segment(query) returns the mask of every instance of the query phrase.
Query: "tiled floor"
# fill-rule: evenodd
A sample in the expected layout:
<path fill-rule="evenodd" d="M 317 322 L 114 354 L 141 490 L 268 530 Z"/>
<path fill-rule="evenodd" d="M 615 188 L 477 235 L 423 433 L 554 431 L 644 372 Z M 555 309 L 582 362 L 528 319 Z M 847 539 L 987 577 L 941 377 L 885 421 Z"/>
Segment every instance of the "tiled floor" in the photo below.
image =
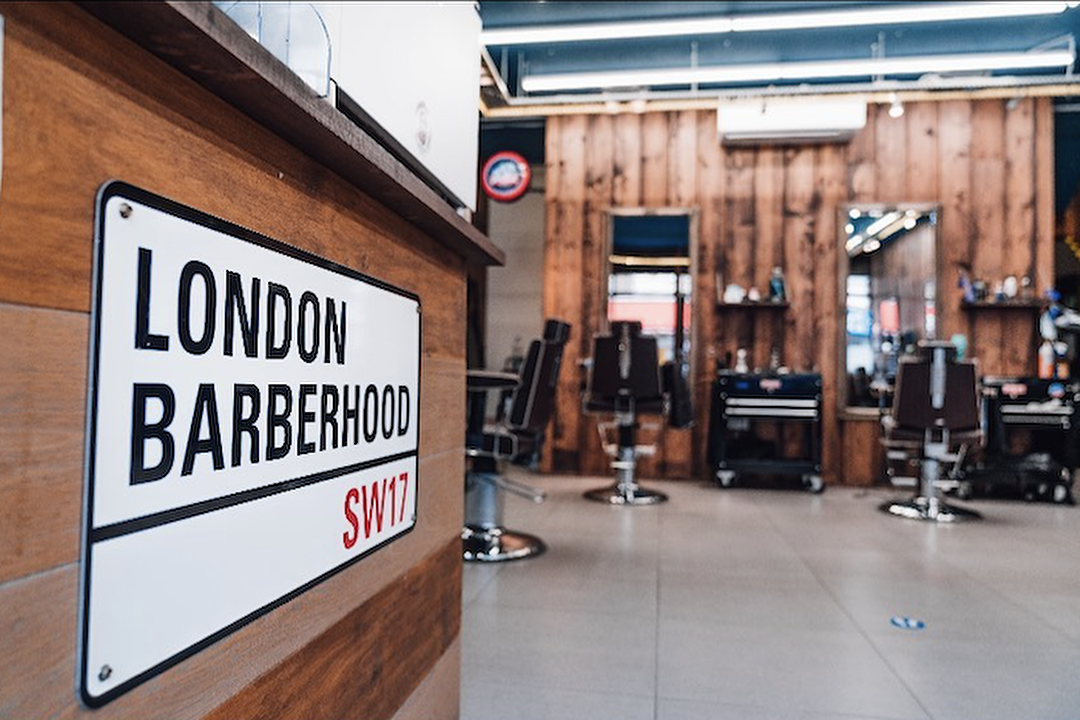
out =
<path fill-rule="evenodd" d="M 550 547 L 543 557 L 501 565 L 466 564 L 464 579 L 462 714 L 463 720 L 678 720 L 851 719 L 1018 720 L 1080 718 L 1080 507 L 996 501 L 972 502 L 987 517 L 983 523 L 941 527 L 880 515 L 875 506 L 896 492 L 834 488 L 819 496 L 796 491 L 718 488 L 698 482 L 663 483 L 672 500 L 656 507 L 612 508 L 583 499 L 580 492 L 609 482 L 600 478 L 520 477 L 548 490 L 548 502 L 537 506 L 510 496 L 506 501 L 507 527 L 540 535 Z M 923 620 L 922 630 L 899 630 L 889 622 L 895 615 Z"/>

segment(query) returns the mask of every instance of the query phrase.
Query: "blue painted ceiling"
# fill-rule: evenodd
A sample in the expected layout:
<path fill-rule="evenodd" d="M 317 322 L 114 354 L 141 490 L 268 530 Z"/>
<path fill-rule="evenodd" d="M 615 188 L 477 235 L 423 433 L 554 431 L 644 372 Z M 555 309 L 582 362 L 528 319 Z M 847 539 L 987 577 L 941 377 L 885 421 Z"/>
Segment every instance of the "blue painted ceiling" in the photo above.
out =
<path fill-rule="evenodd" d="M 688 67 L 696 44 L 698 66 L 870 58 L 883 51 L 886 57 L 993 52 L 1022 52 L 1045 46 L 1064 47 L 1080 35 L 1080 7 L 1053 15 L 894 25 L 677 36 L 666 38 L 487 47 L 493 62 L 515 98 L 525 98 L 517 85 L 524 74 Z M 483 0 L 478 4 L 485 29 L 718 17 L 863 8 L 926 6 L 932 3 L 892 2 L 569 2 L 554 0 L 535 2 Z M 1075 193 L 1080 182 L 1080 112 L 1057 113 L 1055 123 L 1057 203 L 1059 212 Z M 543 161 L 543 119 L 535 119 L 523 122 L 485 121 L 480 148 L 483 157 L 499 149 L 515 149 L 535 164 Z M 754 90 L 745 84 L 713 89 Z M 796 81 L 812 89 L 815 81 Z M 867 82 L 870 78 L 849 78 L 854 82 Z M 1010 70 L 1008 76 L 1026 74 Z"/>
<path fill-rule="evenodd" d="M 873 58 L 881 40 L 885 57 L 994 52 L 1024 52 L 1080 33 L 1080 7 L 1062 13 L 1042 16 L 836 28 L 727 33 L 716 35 L 689 35 L 661 38 L 572 42 L 543 45 L 489 46 L 489 52 L 514 95 L 521 96 L 516 84 L 523 73 L 534 74 L 689 67 L 695 42 L 699 66 Z M 658 19 L 683 19 L 808 12 L 820 10 L 917 6 L 931 3 L 887 2 L 512 2 L 486 0 L 478 4 L 485 29 L 618 22 L 645 22 Z M 1031 74 L 1012 70 L 1009 75 Z"/>

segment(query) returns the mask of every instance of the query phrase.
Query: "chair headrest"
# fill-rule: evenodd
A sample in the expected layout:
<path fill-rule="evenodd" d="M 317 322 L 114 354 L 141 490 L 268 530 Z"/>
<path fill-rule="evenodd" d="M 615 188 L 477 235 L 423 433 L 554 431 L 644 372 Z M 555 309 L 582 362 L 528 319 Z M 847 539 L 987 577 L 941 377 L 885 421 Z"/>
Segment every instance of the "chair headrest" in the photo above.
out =
<path fill-rule="evenodd" d="M 958 355 L 958 349 L 956 345 L 948 341 L 932 340 L 921 340 L 918 344 L 918 357 L 927 361 L 931 361 L 936 350 L 945 350 L 945 361 L 951 363 L 957 361 Z"/>
<path fill-rule="evenodd" d="M 555 319 L 548 319 L 545 323 L 543 333 L 543 340 L 550 343 L 564 343 L 569 339 L 570 327 L 568 323 Z"/>
<path fill-rule="evenodd" d="M 633 338 L 641 335 L 642 331 L 642 323 L 639 321 L 614 321 L 610 323 L 610 334 L 615 337 L 622 337 L 624 333 L 624 329 L 627 336 Z"/>

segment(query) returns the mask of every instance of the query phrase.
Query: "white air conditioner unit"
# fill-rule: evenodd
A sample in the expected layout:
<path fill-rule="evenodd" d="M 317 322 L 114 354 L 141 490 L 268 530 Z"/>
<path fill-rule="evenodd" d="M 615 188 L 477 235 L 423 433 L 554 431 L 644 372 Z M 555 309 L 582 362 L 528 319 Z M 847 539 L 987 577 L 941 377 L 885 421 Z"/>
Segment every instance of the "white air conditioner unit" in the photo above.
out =
<path fill-rule="evenodd" d="M 867 112 L 865 101 L 848 99 L 755 99 L 749 100 L 721 101 L 718 110 L 718 129 L 721 142 L 725 144 L 755 144 L 774 143 L 778 144 L 847 142 L 866 125 Z"/>

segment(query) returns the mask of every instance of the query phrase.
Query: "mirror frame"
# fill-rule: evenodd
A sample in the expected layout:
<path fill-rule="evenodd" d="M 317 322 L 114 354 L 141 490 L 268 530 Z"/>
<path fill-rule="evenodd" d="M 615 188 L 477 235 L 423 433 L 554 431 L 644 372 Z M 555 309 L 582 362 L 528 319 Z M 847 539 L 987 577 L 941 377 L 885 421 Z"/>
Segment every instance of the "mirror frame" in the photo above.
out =
<path fill-rule="evenodd" d="M 614 217 L 685 216 L 689 218 L 688 236 L 689 273 L 692 288 L 691 303 L 690 353 L 686 360 L 688 368 L 687 376 L 690 387 L 694 387 L 694 373 L 699 363 L 695 361 L 695 355 L 699 352 L 700 320 L 702 313 L 699 309 L 700 302 L 697 278 L 698 264 L 698 250 L 700 223 L 700 209 L 695 206 L 655 206 L 637 207 L 611 206 L 604 211 L 603 244 L 603 254 L 601 260 L 600 292 L 597 313 L 596 333 L 606 333 L 610 331 L 607 309 L 609 294 L 610 260 L 614 245 Z"/>
<path fill-rule="evenodd" d="M 934 213 L 936 219 L 934 225 L 934 272 L 935 288 L 934 293 L 936 336 L 942 335 L 941 316 L 943 293 L 943 251 L 941 239 L 941 204 L 932 202 L 900 202 L 890 203 L 876 202 L 870 203 L 850 202 L 837 207 L 838 272 L 837 303 L 838 312 L 837 335 L 838 348 L 837 363 L 837 403 L 839 418 L 844 419 L 877 419 L 881 416 L 878 408 L 852 406 L 848 405 L 847 358 L 847 281 L 850 265 L 846 247 L 847 233 L 845 229 L 851 209 L 857 209 L 864 212 L 913 209 L 925 214 Z"/>

